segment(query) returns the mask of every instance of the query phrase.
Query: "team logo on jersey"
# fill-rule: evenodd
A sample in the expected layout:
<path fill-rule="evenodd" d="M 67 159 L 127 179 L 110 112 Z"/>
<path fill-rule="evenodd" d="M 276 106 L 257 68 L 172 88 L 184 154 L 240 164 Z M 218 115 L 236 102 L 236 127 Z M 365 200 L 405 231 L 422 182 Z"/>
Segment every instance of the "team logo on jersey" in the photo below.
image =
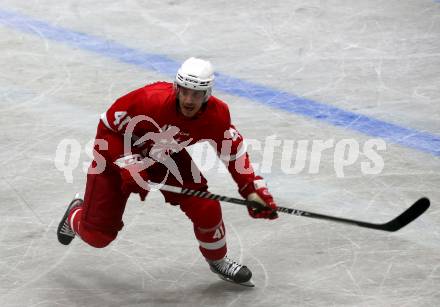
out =
<path fill-rule="evenodd" d="M 185 132 L 181 132 L 178 127 L 170 125 L 165 125 L 161 128 L 152 118 L 144 115 L 140 115 L 131 119 L 126 128 L 124 136 L 124 144 L 125 152 L 131 152 L 132 146 L 142 148 L 143 144 L 148 144 L 146 152 L 143 152 L 145 157 L 142 161 L 143 167 L 139 169 L 139 171 L 143 170 L 156 163 L 160 163 L 167 167 L 167 173 L 161 184 L 165 183 L 170 172 L 183 185 L 183 180 L 176 163 L 172 158 L 172 154 L 180 151 L 190 144 L 193 138 L 188 139 L 189 134 Z M 144 121 L 152 124 L 157 128 L 157 132 L 149 132 L 140 137 L 135 135 L 134 132 L 136 125 Z M 151 189 L 147 182 L 145 182 L 138 172 L 134 174 L 131 174 L 139 186 L 140 186 L 146 189 Z M 183 138 L 187 140 L 179 142 Z M 155 188 L 160 188 L 160 186 L 155 186 Z M 135 140 L 134 144 L 131 140 Z"/>

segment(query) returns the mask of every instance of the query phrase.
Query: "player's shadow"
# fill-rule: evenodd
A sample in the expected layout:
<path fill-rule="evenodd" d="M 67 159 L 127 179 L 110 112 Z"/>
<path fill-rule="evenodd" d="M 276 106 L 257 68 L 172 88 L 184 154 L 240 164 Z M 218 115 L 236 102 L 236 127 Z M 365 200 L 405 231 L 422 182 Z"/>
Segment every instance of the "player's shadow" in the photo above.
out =
<path fill-rule="evenodd" d="M 237 298 L 237 294 L 244 293 L 252 291 L 256 288 L 242 286 L 220 280 L 218 281 L 214 281 L 208 285 L 193 284 L 189 286 L 177 289 L 164 289 L 159 291 L 155 291 L 153 297 L 147 293 L 141 297 L 134 298 L 130 297 L 126 300 L 127 305 L 132 305 L 139 304 L 142 306 L 160 306 L 164 305 L 169 306 L 197 306 L 212 305 L 215 301 L 217 306 L 226 305 Z"/>
<path fill-rule="evenodd" d="M 216 297 L 220 298 L 229 296 L 233 293 L 245 293 L 259 288 L 246 287 L 221 280 L 216 280 L 217 276 L 211 276 L 215 278 L 200 285 L 200 280 L 196 283 L 185 286 L 175 287 L 166 285 L 161 289 L 157 284 L 152 287 L 145 286 L 145 289 L 140 289 L 139 284 L 134 284 L 130 282 L 122 281 L 116 276 L 109 278 L 108 274 L 101 272 L 93 271 L 93 274 L 87 275 L 59 275 L 54 280 L 58 287 L 65 289 L 61 298 L 57 297 L 58 302 L 77 305 L 86 304 L 98 304 L 102 306 L 119 306 L 123 305 L 156 306 L 160 305 L 173 306 L 196 306 L 198 299 L 205 301 Z"/>
<path fill-rule="evenodd" d="M 250 287 L 238 285 L 231 282 L 223 281 L 224 280 L 220 280 L 216 281 L 213 281 L 203 292 L 209 295 L 218 295 L 223 293 L 221 292 L 229 293 L 234 292 L 238 293 L 252 291 L 259 288 L 254 287 Z"/>

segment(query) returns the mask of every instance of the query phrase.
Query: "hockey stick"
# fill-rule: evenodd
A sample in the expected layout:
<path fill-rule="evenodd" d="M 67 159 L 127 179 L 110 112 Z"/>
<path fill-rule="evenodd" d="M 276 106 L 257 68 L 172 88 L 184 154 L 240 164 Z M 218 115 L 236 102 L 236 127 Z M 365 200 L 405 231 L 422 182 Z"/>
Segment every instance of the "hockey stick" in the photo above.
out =
<path fill-rule="evenodd" d="M 277 211 L 288 214 L 307 217 L 354 225 L 366 228 L 374 229 L 393 232 L 398 230 L 405 226 L 417 218 L 429 208 L 430 202 L 428 198 L 420 198 L 406 210 L 394 219 L 384 224 L 378 224 L 343 218 L 327 215 L 310 212 L 291 208 L 282 207 L 278 206 Z M 158 184 L 153 182 L 148 182 L 151 186 L 163 191 L 209 199 L 227 202 L 252 207 L 258 209 L 264 210 L 264 206 L 257 202 L 251 201 L 219 195 L 204 191 L 200 191 L 162 184 Z"/>

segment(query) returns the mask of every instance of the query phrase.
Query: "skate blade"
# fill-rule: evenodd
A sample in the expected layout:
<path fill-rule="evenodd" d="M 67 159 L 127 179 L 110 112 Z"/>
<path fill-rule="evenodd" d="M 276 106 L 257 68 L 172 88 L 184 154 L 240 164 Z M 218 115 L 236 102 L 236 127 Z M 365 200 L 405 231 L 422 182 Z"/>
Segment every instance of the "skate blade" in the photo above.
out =
<path fill-rule="evenodd" d="M 221 275 L 217 274 L 220 278 L 221 279 L 223 280 L 234 284 L 243 286 L 248 287 L 255 287 L 255 284 L 250 280 L 246 282 L 240 283 L 236 282 L 231 279 L 225 277 Z"/>

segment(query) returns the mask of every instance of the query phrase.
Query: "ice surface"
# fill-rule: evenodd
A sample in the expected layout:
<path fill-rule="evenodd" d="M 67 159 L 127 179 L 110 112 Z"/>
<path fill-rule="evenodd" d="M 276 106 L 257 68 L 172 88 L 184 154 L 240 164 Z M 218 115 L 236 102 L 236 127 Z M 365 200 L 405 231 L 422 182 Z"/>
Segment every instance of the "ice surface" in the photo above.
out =
<path fill-rule="evenodd" d="M 1 21 L 6 11 L 43 21 L 70 31 L 77 31 L 147 53 L 164 55 L 178 62 L 192 55 L 209 58 L 222 73 L 419 131 L 440 136 L 440 4 L 434 1 L 151 1 L 14 1 L 2 0 L 0 19 L 0 145 L 0 306 L 435 306 L 440 304 L 440 210 L 440 161 L 438 156 L 388 142 L 385 151 L 380 151 L 385 166 L 379 174 L 365 175 L 360 164 L 369 160 L 363 154 L 339 176 L 335 170 L 335 148 L 323 151 L 317 173 L 309 170 L 311 155 L 307 156 L 304 170 L 290 175 L 283 167 L 283 146 L 276 147 L 271 166 L 263 165 L 263 147 L 270 136 L 288 145 L 287 141 L 340 140 L 353 139 L 363 146 L 372 136 L 272 108 L 250 100 L 221 92 L 214 93 L 229 103 L 234 124 L 251 141 L 250 153 L 280 205 L 374 222 L 385 222 L 400 213 L 420 196 L 431 198 L 432 207 L 417 220 L 397 233 L 387 233 L 304 218 L 284 215 L 274 222 L 251 220 L 243 207 L 222 204 L 230 256 L 241 260 L 253 270 L 256 287 L 252 289 L 236 286 L 217 279 L 199 254 L 191 223 L 177 208 L 164 204 L 161 196 L 154 192 L 144 204 L 134 197 L 129 200 L 124 219 L 125 227 L 114 242 L 106 249 L 93 249 L 76 238 L 69 247 L 60 245 L 56 238 L 56 228 L 67 204 L 76 192 L 83 192 L 85 177 L 83 169 L 90 160 L 84 149 L 94 136 L 99 116 L 117 97 L 148 82 L 163 79 L 170 80 L 169 76 L 48 38 L 37 28 L 30 34 Z M 238 196 L 232 180 L 219 166 L 211 153 L 201 164 L 216 163 L 205 172 L 213 193 Z M 64 162 L 57 155 L 57 146 L 65 139 L 76 140 L 82 151 L 70 183 L 56 165 Z"/>

